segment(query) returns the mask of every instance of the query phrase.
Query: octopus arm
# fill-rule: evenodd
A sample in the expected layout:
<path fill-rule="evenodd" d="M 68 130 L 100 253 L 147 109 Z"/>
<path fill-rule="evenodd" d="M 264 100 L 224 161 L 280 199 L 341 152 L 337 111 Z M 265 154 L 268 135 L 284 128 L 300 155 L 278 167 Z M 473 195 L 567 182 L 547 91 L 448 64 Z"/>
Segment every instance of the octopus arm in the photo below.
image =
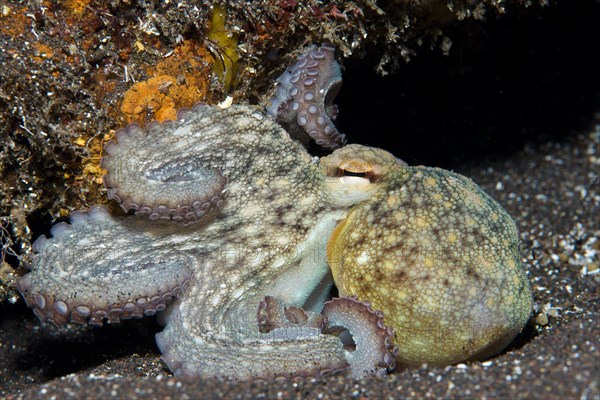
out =
<path fill-rule="evenodd" d="M 327 328 L 325 332 L 340 332 L 346 329 L 352 337 L 355 347 L 353 351 L 345 350 L 345 355 L 349 365 L 351 376 L 358 377 L 366 374 L 385 375 L 388 370 L 394 370 L 396 363 L 395 359 L 400 349 L 393 344 L 394 330 L 384 324 L 383 312 L 373 309 L 370 302 L 361 302 L 355 297 L 344 297 L 335 299 L 325 303 L 322 314 L 327 318 Z"/>
<path fill-rule="evenodd" d="M 285 306 L 283 301 L 267 295 L 259 304 L 257 316 L 258 326 L 241 326 L 233 324 L 220 325 L 220 329 L 212 329 L 196 322 L 202 321 L 202 317 L 190 318 L 190 314 L 199 309 L 198 304 L 193 305 L 184 300 L 172 311 L 166 329 L 155 337 L 163 355 L 162 359 L 176 376 L 197 377 L 227 377 L 237 379 L 293 379 L 298 377 L 323 376 L 340 373 L 348 373 L 355 378 L 368 374 L 382 375 L 394 368 L 397 349 L 392 343 L 394 332 L 383 324 L 383 314 L 371 308 L 369 302 L 361 302 L 353 298 L 335 299 L 325 304 L 323 315 L 307 311 L 295 306 Z M 353 338 L 357 349 L 351 351 L 345 349 L 342 341 L 337 337 L 338 327 L 347 328 Z M 327 332 L 322 330 L 328 325 Z"/>
<path fill-rule="evenodd" d="M 395 368 L 395 358 L 398 352 L 398 347 L 393 344 L 394 330 L 384 325 L 383 312 L 371 308 L 371 303 L 358 301 L 356 297 L 335 298 L 325 303 L 321 314 L 306 311 L 299 307 L 287 306 L 280 300 L 267 296 L 259 305 L 258 319 L 260 331 L 266 333 L 279 330 L 304 327 L 317 328 L 323 333 L 343 337 L 342 333 L 346 332 L 353 337 L 353 348 L 344 350 L 344 356 L 347 362 L 347 366 L 344 371 L 354 377 L 360 377 L 364 375 L 385 375 L 387 371 Z"/>
<path fill-rule="evenodd" d="M 157 344 L 163 354 L 162 359 L 175 375 L 192 378 L 201 377 L 215 377 L 237 379 L 253 379 L 257 380 L 290 379 L 319 376 L 326 376 L 345 369 L 348 365 L 342 344 L 336 336 L 322 334 L 320 328 L 304 324 L 287 324 L 279 325 L 267 333 L 261 334 L 252 326 L 247 327 L 232 325 L 226 325 L 217 330 L 209 330 L 190 322 L 184 315 L 186 306 L 183 301 L 172 313 L 164 331 L 156 335 Z M 299 313 L 294 309 L 293 314 Z"/>
<path fill-rule="evenodd" d="M 105 319 L 111 324 L 122 319 L 137 318 L 164 310 L 169 303 L 186 289 L 192 277 L 193 270 L 190 262 L 183 253 L 162 253 L 158 258 L 149 251 L 153 247 L 147 228 L 143 229 L 135 222 L 111 216 L 103 206 L 94 206 L 87 212 L 76 212 L 71 215 L 71 224 L 61 223 L 54 225 L 51 230 L 52 238 L 40 237 L 33 245 L 35 256 L 31 272 L 18 279 L 17 286 L 27 303 L 42 322 L 47 321 L 59 325 L 67 322 L 88 323 L 92 325 L 102 325 Z"/>
<path fill-rule="evenodd" d="M 277 80 L 275 91 L 266 110 L 282 124 L 291 135 L 306 144 L 311 138 L 322 148 L 335 149 L 344 145 L 346 141 L 345 136 L 337 130 L 333 122 L 337 116 L 337 107 L 332 103 L 341 88 L 342 80 L 340 67 L 335 59 L 334 48 L 330 45 L 324 44 L 320 47 L 312 46 L 299 56 L 296 62 L 290 66 L 286 70 Z"/>
<path fill-rule="evenodd" d="M 108 197 L 118 202 L 125 211 L 133 210 L 138 214 L 148 215 L 151 220 L 171 220 L 185 225 L 211 219 L 221 207 L 227 194 L 227 183 L 239 170 L 232 171 L 234 152 L 227 153 L 226 149 L 237 148 L 251 155 L 258 142 L 254 133 L 264 129 L 280 133 L 281 129 L 269 121 L 254 107 L 237 106 L 224 110 L 199 104 L 190 110 L 180 110 L 177 121 L 168 121 L 164 123 L 153 122 L 145 129 L 134 123 L 116 132 L 115 139 L 106 144 L 102 165 L 108 172 L 104 179 Z"/>
<path fill-rule="evenodd" d="M 303 308 L 295 306 L 285 306 L 284 302 L 271 296 L 266 296 L 259 304 L 259 309 L 257 314 L 257 318 L 259 329 L 261 333 L 268 333 L 278 328 L 295 327 L 300 327 L 300 326 L 323 329 L 325 324 L 325 319 L 323 315 L 313 312 L 304 310 Z"/>

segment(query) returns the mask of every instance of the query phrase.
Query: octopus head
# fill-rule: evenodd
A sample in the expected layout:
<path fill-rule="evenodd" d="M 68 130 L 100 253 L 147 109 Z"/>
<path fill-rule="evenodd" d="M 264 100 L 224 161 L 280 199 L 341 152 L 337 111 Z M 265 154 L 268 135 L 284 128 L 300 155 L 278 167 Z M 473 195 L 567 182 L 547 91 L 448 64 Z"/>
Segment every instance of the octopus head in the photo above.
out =
<path fill-rule="evenodd" d="M 385 324 L 394 328 L 399 349 L 397 359 L 399 366 L 416 366 L 421 364 L 446 365 L 470 359 L 481 359 L 496 354 L 511 341 L 527 322 L 532 308 L 531 288 L 520 262 L 517 231 L 509 215 L 474 183 L 463 176 L 436 168 L 408 167 L 399 162 L 393 163 L 389 154 L 370 149 L 360 157 L 364 164 L 351 157 L 338 162 L 338 180 L 330 183 L 333 193 L 342 201 L 346 201 L 346 188 L 340 182 L 350 180 L 363 191 L 350 191 L 354 196 L 374 192 L 352 208 L 346 218 L 340 222 L 330 237 L 327 249 L 328 262 L 332 269 L 335 283 L 341 295 L 368 299 L 374 308 L 383 311 Z M 334 168 L 342 153 L 338 151 L 329 157 L 333 163 L 327 168 L 328 176 L 334 175 Z M 346 177 L 344 172 L 358 172 L 364 175 Z M 387 160 L 383 165 L 374 160 Z M 354 153 L 353 148 L 348 148 L 347 153 Z"/>

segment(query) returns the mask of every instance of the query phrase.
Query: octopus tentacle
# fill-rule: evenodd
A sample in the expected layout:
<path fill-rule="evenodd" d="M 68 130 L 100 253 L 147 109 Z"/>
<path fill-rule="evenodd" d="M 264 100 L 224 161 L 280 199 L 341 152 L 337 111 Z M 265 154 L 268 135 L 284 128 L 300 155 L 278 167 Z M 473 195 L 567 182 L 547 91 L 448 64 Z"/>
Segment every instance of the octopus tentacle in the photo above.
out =
<path fill-rule="evenodd" d="M 257 319 L 260 333 L 268 333 L 278 328 L 287 327 L 297 327 L 301 326 L 315 328 L 322 330 L 325 324 L 325 318 L 320 314 L 304 310 L 302 307 L 290 306 L 285 307 L 284 302 L 271 296 L 266 296 L 259 304 L 259 309 L 257 315 Z"/>
<path fill-rule="evenodd" d="M 134 123 L 116 131 L 115 140 L 109 141 L 105 146 L 105 154 L 100 165 L 109 172 L 104 178 L 108 198 L 116 200 L 125 211 L 133 210 L 139 214 L 147 214 L 151 220 L 171 220 L 186 224 L 207 220 L 222 205 L 227 193 L 226 187 L 227 179 L 219 169 L 207 165 L 201 158 L 186 156 L 186 140 L 165 141 L 163 136 L 170 133 L 167 129 L 177 129 L 185 131 L 185 123 L 190 114 L 190 110 L 185 109 L 178 112 L 178 121 L 156 122 L 151 123 L 145 132 L 138 124 Z M 174 150 L 181 149 L 181 157 L 160 157 L 160 154 L 168 154 L 160 145 L 174 145 Z"/>
<path fill-rule="evenodd" d="M 320 47 L 312 46 L 304 53 L 300 55 L 295 63 L 289 67 L 277 80 L 275 91 L 266 109 L 269 114 L 276 118 L 293 137 L 306 143 L 311 137 L 319 145 L 325 148 L 334 149 L 345 145 L 345 135 L 341 134 L 332 122 L 337 116 L 337 107 L 333 104 L 333 100 L 339 91 L 342 81 L 340 67 L 334 56 L 334 48 L 330 45 L 324 44 Z"/>
<path fill-rule="evenodd" d="M 156 342 L 162 354 L 162 360 L 176 376 L 192 378 L 207 376 L 236 379 L 257 379 L 261 380 L 290 379 L 324 376 L 346 369 L 348 365 L 344 355 L 344 350 L 338 338 L 331 335 L 322 335 L 320 329 L 307 326 L 290 326 L 278 327 L 266 334 L 261 334 L 248 327 L 235 326 L 223 328 L 215 331 L 200 327 L 186 318 L 187 306 L 183 300 L 172 312 L 165 330 L 156 335 Z M 217 354 L 215 348 L 219 349 Z"/>
<path fill-rule="evenodd" d="M 42 322 L 48 321 L 56 325 L 72 322 L 100 326 L 106 320 L 110 323 L 116 323 L 122 319 L 139 318 L 164 310 L 173 299 L 180 296 L 190 285 L 193 273 L 189 260 L 177 253 L 162 259 L 127 246 L 127 235 L 132 233 L 122 225 L 123 221 L 110 215 L 104 206 L 93 206 L 86 212 L 74 212 L 71 216 L 71 224 L 59 223 L 51 228 L 52 239 L 42 236 L 35 241 L 33 248 L 36 254 L 31 272 L 18 279 L 17 286 L 27 303 Z M 105 242 L 106 238 L 122 237 L 123 248 Z M 86 241 L 79 241 L 83 237 L 87 237 Z"/>
<path fill-rule="evenodd" d="M 388 370 L 394 370 L 396 363 L 395 359 L 399 349 L 393 343 L 394 332 L 392 328 L 384 326 L 383 312 L 372 309 L 370 302 L 361 302 L 355 297 L 343 297 L 334 299 L 325 303 L 322 314 L 327 318 L 327 328 L 325 332 L 338 333 L 340 328 L 346 328 L 352 336 L 356 346 L 355 351 L 348 351 L 346 357 L 349 363 L 352 376 L 357 377 L 367 374 L 385 375 Z"/>
<path fill-rule="evenodd" d="M 325 303 L 322 314 L 308 313 L 299 307 L 285 307 L 284 302 L 271 296 L 267 296 L 260 302 L 258 314 L 259 329 L 262 334 L 286 328 L 313 327 L 330 334 L 338 334 L 347 329 L 354 339 L 356 350 L 347 352 L 346 357 L 349 363 L 347 368 L 352 376 L 357 377 L 367 374 L 385 375 L 388 370 L 394 370 L 396 363 L 395 359 L 399 348 L 393 344 L 394 330 L 384 325 L 382 311 L 373 310 L 370 302 L 361 302 L 355 297 L 336 298 Z M 327 366 L 322 369 L 327 374 L 333 371 Z"/>

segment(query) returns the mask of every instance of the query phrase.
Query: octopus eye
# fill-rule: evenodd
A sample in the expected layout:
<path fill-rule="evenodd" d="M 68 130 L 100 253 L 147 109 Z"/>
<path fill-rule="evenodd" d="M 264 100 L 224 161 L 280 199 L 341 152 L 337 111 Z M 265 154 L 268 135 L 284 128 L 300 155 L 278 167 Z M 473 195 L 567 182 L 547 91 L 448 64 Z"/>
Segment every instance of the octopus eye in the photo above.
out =
<path fill-rule="evenodd" d="M 338 170 L 338 176 L 358 177 L 366 179 L 373 182 L 375 178 L 374 169 L 371 163 L 365 160 L 361 159 L 349 159 L 344 161 L 339 165 Z"/>
<path fill-rule="evenodd" d="M 368 179 L 367 172 L 355 172 L 347 170 L 342 170 L 342 176 L 352 176 L 366 178 Z"/>

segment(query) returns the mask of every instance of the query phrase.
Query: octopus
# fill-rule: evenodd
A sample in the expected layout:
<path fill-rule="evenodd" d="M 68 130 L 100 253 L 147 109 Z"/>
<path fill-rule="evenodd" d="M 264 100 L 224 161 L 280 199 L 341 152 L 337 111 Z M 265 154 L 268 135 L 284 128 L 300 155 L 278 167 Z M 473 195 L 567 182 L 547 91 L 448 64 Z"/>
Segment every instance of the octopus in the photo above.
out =
<path fill-rule="evenodd" d="M 469 179 L 443 169 L 410 166 L 385 150 L 354 144 L 344 145 L 346 139 L 332 124 L 336 114 L 329 91 L 337 92 L 341 83 L 340 70 L 333 56 L 332 46 L 311 47 L 279 79 L 267 113 L 259 106 L 235 105 L 225 109 L 201 104 L 179 112 L 177 120 L 150 124 L 145 129 L 134 123 L 117 131 L 114 140 L 106 144 L 102 165 L 108 172 L 104 179 L 108 197 L 128 213 L 118 215 L 99 205 L 71 214 L 69 224 L 63 222 L 53 225 L 50 238 L 41 235 L 33 244 L 35 256 L 28 273 L 19 278 L 18 289 L 39 320 L 61 325 L 70 322 L 96 326 L 159 314 L 166 327 L 155 338 L 165 364 L 176 376 L 245 379 L 288 379 L 344 373 L 356 378 L 368 374 L 385 375 L 398 365 L 407 367 L 426 362 L 440 365 L 490 356 L 502 349 L 524 326 L 532 309 L 531 289 L 519 259 L 517 230 L 509 215 Z M 335 152 L 320 158 L 311 156 L 303 145 L 310 140 Z M 329 297 L 334 283 L 341 296 Z"/>

